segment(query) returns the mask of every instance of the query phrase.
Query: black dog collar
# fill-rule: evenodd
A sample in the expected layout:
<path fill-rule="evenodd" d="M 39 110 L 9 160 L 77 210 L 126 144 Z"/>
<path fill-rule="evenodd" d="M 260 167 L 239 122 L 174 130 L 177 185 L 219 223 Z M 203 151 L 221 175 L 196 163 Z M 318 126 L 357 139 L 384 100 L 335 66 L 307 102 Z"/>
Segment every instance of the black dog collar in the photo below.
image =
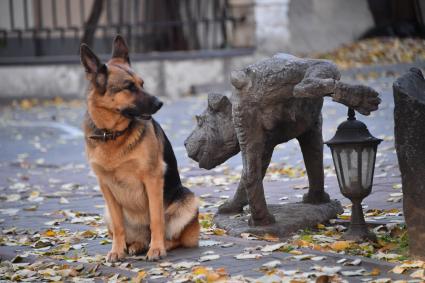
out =
<path fill-rule="evenodd" d="M 135 120 L 131 120 L 131 121 L 128 126 L 128 127 L 121 131 L 110 131 L 107 129 L 101 129 L 95 128 L 94 131 L 93 135 L 90 135 L 89 137 L 90 139 L 99 140 L 105 142 L 109 141 L 110 140 L 114 140 L 119 137 L 123 135 L 129 130 L 133 127 L 134 121 Z"/>

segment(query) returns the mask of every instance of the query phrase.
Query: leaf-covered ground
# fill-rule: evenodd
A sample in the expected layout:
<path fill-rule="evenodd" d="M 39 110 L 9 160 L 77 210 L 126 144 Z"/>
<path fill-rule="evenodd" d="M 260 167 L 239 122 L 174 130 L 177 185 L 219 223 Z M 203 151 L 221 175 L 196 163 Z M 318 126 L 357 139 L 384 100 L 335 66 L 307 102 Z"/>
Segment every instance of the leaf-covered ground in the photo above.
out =
<path fill-rule="evenodd" d="M 425 60 L 425 40 L 408 38 L 404 39 L 394 38 L 374 38 L 372 39 L 367 39 L 344 45 L 329 52 L 312 54 L 309 56 L 316 58 L 328 59 L 334 61 L 340 68 L 345 69 L 374 65 L 385 65 L 403 63 L 409 63 L 420 60 Z"/>
<path fill-rule="evenodd" d="M 330 195 L 343 203 L 345 212 L 336 219 L 299 232 L 287 239 L 280 239 L 273 235 L 258 236 L 245 233 L 236 238 L 228 236 L 226 231 L 215 226 L 211 218 L 219 205 L 232 197 L 240 177 L 241 161 L 239 156 L 210 171 L 201 170 L 186 157 L 182 143 L 194 125 L 193 116 L 201 112 L 205 104 L 205 98 L 188 98 L 166 104 L 157 117 L 172 141 L 179 162 L 183 181 L 201 198 L 200 222 L 202 226 L 202 236 L 199 249 L 172 251 L 165 259 L 155 263 L 145 262 L 144 256 L 130 257 L 120 263 L 110 264 L 105 262 L 105 256 L 111 245 L 102 218 L 104 204 L 94 176 L 85 162 L 83 140 L 78 130 L 84 111 L 84 101 L 63 102 L 60 98 L 49 101 L 30 99 L 18 101 L 11 106 L 2 106 L 0 114 L 0 217 L 0 280 L 7 281 L 48 282 L 109 282 L 141 281 L 156 282 L 396 282 L 424 282 L 424 262 L 410 259 L 407 252 L 408 239 L 402 216 L 402 193 L 395 155 L 392 118 L 391 78 L 375 78 L 365 81 L 380 92 L 383 100 L 380 110 L 369 117 L 360 116 L 374 135 L 384 139 L 378 150 L 374 187 L 371 195 L 363 203 L 367 221 L 378 236 L 378 243 L 352 243 L 342 238 L 350 217 L 350 203 L 339 193 L 329 151 L 325 148 L 326 188 Z M 295 141 L 277 147 L 265 179 L 267 203 L 281 204 L 300 201 L 308 186 L 301 154 Z M 333 135 L 338 124 L 345 119 L 346 109 L 327 100 L 323 108 L 324 123 L 323 132 L 325 141 Z"/>

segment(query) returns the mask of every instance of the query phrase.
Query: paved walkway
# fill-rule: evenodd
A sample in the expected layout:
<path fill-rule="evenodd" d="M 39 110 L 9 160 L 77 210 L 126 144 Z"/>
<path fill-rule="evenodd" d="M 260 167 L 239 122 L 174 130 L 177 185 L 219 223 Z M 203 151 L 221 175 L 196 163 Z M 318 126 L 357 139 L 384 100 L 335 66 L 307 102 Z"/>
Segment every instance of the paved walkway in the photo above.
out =
<path fill-rule="evenodd" d="M 199 169 L 185 155 L 183 141 L 194 126 L 194 115 L 201 112 L 206 102 L 204 97 L 167 102 L 158 117 L 174 146 L 184 182 L 203 200 L 201 211 L 204 226 L 200 249 L 180 249 L 170 252 L 166 259 L 153 263 L 144 261 L 142 257 L 132 258 L 115 265 L 104 264 L 104 256 L 111 247 L 101 220 L 104 203 L 93 175 L 85 162 L 83 141 L 79 127 L 84 111 L 84 102 L 62 103 L 55 105 L 40 105 L 24 110 L 9 106 L 2 107 L 0 114 L 0 217 L 0 279 L 25 279 L 29 281 L 50 280 L 74 280 L 78 282 L 90 278 L 100 281 L 108 278 L 113 282 L 135 277 L 144 278 L 150 282 L 183 281 L 197 277 L 207 279 L 231 277 L 236 281 L 246 281 L 250 278 L 260 278 L 257 282 L 272 282 L 292 278 L 314 280 L 319 276 L 323 282 L 339 282 L 340 278 L 354 283 L 381 278 L 402 279 L 412 279 L 409 274 L 399 275 L 389 271 L 396 264 L 372 258 L 360 257 L 361 262 L 355 261 L 356 257 L 350 256 L 348 249 L 320 249 L 312 245 L 294 245 L 298 238 L 284 239 L 277 242 L 271 235 L 270 242 L 244 235 L 243 239 L 226 236 L 210 222 L 209 218 L 221 202 L 232 196 L 238 180 L 241 168 L 240 155 L 234 157 L 225 164 L 210 171 Z M 381 78 L 366 82 L 381 92 L 383 101 L 380 110 L 369 117 L 357 116 L 366 123 L 373 134 L 385 140 L 379 147 L 373 192 L 364 202 L 365 210 L 374 209 L 391 210 L 395 213 L 368 214 L 368 221 L 373 227 L 404 221 L 400 215 L 400 180 L 394 148 L 391 85 L 393 78 Z M 265 189 L 268 203 L 299 202 L 308 181 L 304 175 L 302 159 L 296 141 L 276 147 L 271 168 L 266 177 Z M 345 119 L 345 108 L 326 99 L 323 111 L 324 119 L 324 140 L 329 139 L 335 132 L 336 126 Z M 329 151 L 325 149 L 326 180 L 327 192 L 347 206 L 348 202 L 339 192 Z M 342 217 L 326 230 L 346 223 L 346 218 Z M 327 248 L 326 239 L 320 236 L 321 246 Z M 283 242 L 281 246 L 264 247 Z M 15 264 L 9 264 L 3 260 L 13 260 Z"/>

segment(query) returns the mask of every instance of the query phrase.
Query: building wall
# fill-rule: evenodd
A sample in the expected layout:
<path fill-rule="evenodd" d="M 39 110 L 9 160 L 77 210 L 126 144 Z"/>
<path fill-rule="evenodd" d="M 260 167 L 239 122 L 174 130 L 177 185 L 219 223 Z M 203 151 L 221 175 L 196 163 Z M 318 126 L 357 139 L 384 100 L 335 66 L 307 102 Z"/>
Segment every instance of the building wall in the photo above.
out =
<path fill-rule="evenodd" d="M 372 18 L 367 6 L 367 0 L 232 0 L 233 5 L 244 7 L 240 12 L 246 13 L 248 25 L 239 27 L 238 35 L 234 39 L 236 45 L 242 47 L 254 40 L 257 50 L 253 55 L 241 57 L 186 60 L 182 61 L 170 60 L 143 62 L 134 62 L 133 67 L 144 77 L 148 90 L 155 94 L 168 96 L 173 98 L 190 93 L 194 87 L 205 86 L 204 91 L 215 91 L 224 87 L 230 89 L 229 76 L 231 70 L 241 68 L 260 59 L 278 52 L 299 53 L 315 51 L 323 51 L 354 40 L 372 25 Z M 67 97 L 83 96 L 87 84 L 82 67 L 78 65 L 44 65 L 42 66 L 16 66 L 0 67 L 0 97 L 23 97 L 27 96 L 44 97 L 62 96 Z"/>
<path fill-rule="evenodd" d="M 368 7 L 367 0 L 256 0 L 255 16 L 257 24 L 256 35 L 257 33 L 257 44 L 258 52 L 269 55 L 279 51 L 291 53 L 304 53 L 330 50 L 344 43 L 352 42 L 367 30 L 374 25 L 373 19 Z"/>

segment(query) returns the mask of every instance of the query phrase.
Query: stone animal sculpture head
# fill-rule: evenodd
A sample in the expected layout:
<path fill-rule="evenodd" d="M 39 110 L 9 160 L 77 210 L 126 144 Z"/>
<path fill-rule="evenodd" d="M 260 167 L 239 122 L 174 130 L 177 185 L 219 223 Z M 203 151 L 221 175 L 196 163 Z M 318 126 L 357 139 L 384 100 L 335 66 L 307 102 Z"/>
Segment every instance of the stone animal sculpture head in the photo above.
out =
<path fill-rule="evenodd" d="M 225 95 L 217 94 L 208 94 L 208 104 L 207 108 L 200 116 L 196 116 L 197 125 L 185 142 L 185 146 L 189 157 L 199 163 L 199 167 L 207 169 L 211 169 L 221 164 L 231 157 L 237 154 L 240 150 L 238 141 L 232 119 L 232 106 L 230 101 Z"/>

